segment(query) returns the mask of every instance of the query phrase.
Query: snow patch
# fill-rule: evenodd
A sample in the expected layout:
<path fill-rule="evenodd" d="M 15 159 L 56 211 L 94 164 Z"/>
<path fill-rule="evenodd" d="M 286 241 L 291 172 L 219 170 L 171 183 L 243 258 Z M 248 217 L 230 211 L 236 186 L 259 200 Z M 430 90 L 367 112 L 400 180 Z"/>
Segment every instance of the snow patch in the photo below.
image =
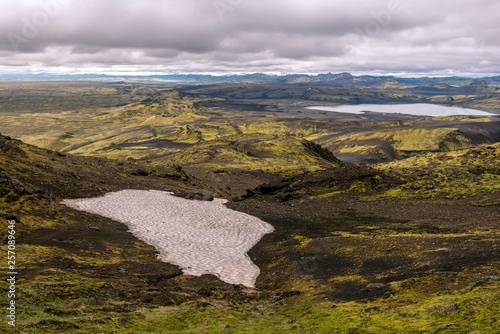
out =
<path fill-rule="evenodd" d="M 215 199 L 211 202 L 185 199 L 173 196 L 173 193 L 153 190 L 124 190 L 110 193 L 101 197 L 82 199 L 66 199 L 61 203 L 78 210 L 96 214 L 127 224 L 131 233 L 141 240 L 155 247 L 159 251 L 158 259 L 180 266 L 185 274 L 197 276 L 205 274 L 213 274 L 228 283 L 253 287 L 260 271 L 246 253 L 265 235 L 274 231 L 272 226 L 256 217 L 229 209 L 223 205 L 227 200 Z"/>

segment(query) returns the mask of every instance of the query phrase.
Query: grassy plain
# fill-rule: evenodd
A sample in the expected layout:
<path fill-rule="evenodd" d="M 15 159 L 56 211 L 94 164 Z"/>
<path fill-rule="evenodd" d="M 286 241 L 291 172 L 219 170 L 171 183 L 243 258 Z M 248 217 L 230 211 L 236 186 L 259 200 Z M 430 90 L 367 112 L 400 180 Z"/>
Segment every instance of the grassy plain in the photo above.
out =
<path fill-rule="evenodd" d="M 442 151 L 471 147 L 478 144 L 495 142 L 498 138 L 496 117 L 457 117 L 427 118 L 407 116 L 375 115 L 356 117 L 328 115 L 324 112 L 306 111 L 302 106 L 321 104 L 364 102 L 376 103 L 393 102 L 428 102 L 429 97 L 396 90 L 373 89 L 316 85 L 311 88 L 300 85 L 216 85 L 205 87 L 149 88 L 144 86 L 116 84 L 37 82 L 12 83 L 0 83 L 0 104 L 2 116 L 0 131 L 34 145 L 67 153 L 110 157 L 115 159 L 148 158 L 178 152 L 188 146 L 227 136 L 260 134 L 286 136 L 313 141 L 324 146 L 340 157 L 353 162 L 378 162 L 407 157 L 416 153 Z M 477 104 L 495 99 L 494 93 L 485 100 L 473 99 Z"/>

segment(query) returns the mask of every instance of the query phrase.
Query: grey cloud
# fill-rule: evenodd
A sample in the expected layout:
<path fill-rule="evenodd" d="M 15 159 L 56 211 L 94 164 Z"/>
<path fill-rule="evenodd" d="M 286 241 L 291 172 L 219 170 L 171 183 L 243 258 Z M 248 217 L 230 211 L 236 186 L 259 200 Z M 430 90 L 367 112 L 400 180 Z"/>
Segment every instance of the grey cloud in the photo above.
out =
<path fill-rule="evenodd" d="M 359 0 L 355 1 L 303 0 L 231 0 L 64 0 L 65 4 L 46 7 L 61 0 L 41 0 L 45 8 L 53 8 L 45 23 L 40 20 L 45 12 L 38 1 L 24 1 L 4 0 L 0 5 L 0 65 L 37 64 L 49 67 L 77 67 L 84 64 L 104 69 L 114 64 L 137 68 L 148 67 L 168 71 L 178 68 L 189 71 L 277 71 L 288 67 L 300 72 L 342 71 L 440 71 L 448 71 L 451 65 L 457 72 L 498 71 L 500 42 L 496 15 L 500 9 L 500 4 L 494 0 L 469 1 L 465 0 Z M 12 45 L 13 36 L 18 36 L 17 51 Z M 36 34 L 29 30 L 27 23 L 35 26 Z M 32 33 L 26 36 L 22 29 Z"/>

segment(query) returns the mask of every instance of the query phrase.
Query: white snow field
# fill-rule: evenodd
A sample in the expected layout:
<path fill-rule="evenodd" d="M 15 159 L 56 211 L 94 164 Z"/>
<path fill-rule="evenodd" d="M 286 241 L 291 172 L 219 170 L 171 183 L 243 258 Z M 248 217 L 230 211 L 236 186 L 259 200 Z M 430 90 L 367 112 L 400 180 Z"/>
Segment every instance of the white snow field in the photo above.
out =
<path fill-rule="evenodd" d="M 158 251 L 160 260 L 174 264 L 182 268 L 184 274 L 198 276 L 204 274 L 213 274 L 228 283 L 254 287 L 256 279 L 260 272 L 259 268 L 252 262 L 247 253 L 264 235 L 275 231 L 271 225 L 253 216 L 229 209 L 223 205 L 227 200 L 215 199 L 211 202 L 205 201 L 191 200 L 175 197 L 172 193 L 153 190 L 124 190 L 110 193 L 101 197 L 82 199 L 66 199 L 62 203 L 72 208 L 107 217 L 127 225 L 131 233 L 141 240 L 155 247 Z"/>

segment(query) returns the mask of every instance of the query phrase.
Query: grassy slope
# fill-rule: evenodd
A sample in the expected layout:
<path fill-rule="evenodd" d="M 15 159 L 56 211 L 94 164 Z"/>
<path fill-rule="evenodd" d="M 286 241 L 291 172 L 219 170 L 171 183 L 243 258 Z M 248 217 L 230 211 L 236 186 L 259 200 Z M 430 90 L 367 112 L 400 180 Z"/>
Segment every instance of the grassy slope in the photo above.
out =
<path fill-rule="evenodd" d="M 328 186 L 319 186 L 311 189 L 309 193 L 323 198 L 351 192 L 360 192 L 360 199 L 369 201 L 387 199 L 430 199 L 438 201 L 453 200 L 464 200 L 469 205 L 483 206 L 500 204 L 498 193 L 500 186 L 500 143 L 489 145 L 479 145 L 470 149 L 453 151 L 444 153 L 428 153 L 402 160 L 370 165 L 381 174 L 364 181 L 355 181 L 351 184 L 331 192 L 332 183 Z M 380 175 L 388 176 L 393 180 L 391 186 L 387 186 Z"/>
<path fill-rule="evenodd" d="M 420 251 L 441 251 L 443 242 L 463 244 L 461 232 L 452 231 L 427 236 L 421 232 L 380 226 L 372 222 L 366 232 L 336 232 L 336 236 L 325 238 L 300 229 L 278 242 L 265 243 L 261 251 L 273 254 L 273 260 L 261 264 L 260 291 L 239 290 L 210 277 L 200 281 L 180 275 L 175 267 L 159 263 L 154 256 L 154 250 L 131 237 L 122 226 L 105 219 L 56 206 L 58 195 L 75 196 L 85 192 L 89 195 L 99 193 L 98 187 L 116 188 L 134 186 L 162 188 L 153 178 L 139 178 L 130 175 L 139 165 L 117 166 L 110 161 L 91 158 L 76 158 L 38 149 L 2 137 L 1 169 L 18 177 L 33 194 L 16 194 L 15 185 L 5 183 L 0 205 L 3 211 L 14 211 L 23 217 L 18 226 L 19 240 L 18 247 L 20 275 L 18 290 L 20 304 L 18 326 L 26 333 L 51 333 L 55 332 L 96 333 L 218 332 L 251 333 L 311 332 L 316 333 L 346 332 L 379 333 L 410 332 L 493 333 L 500 329 L 494 306 L 498 303 L 498 263 L 493 259 L 480 267 L 471 266 L 455 272 L 443 273 L 432 271 L 407 278 L 392 278 L 390 271 L 377 278 L 362 272 L 339 272 L 324 277 L 315 275 L 326 259 L 343 256 L 353 259 L 353 270 L 357 268 L 356 261 L 363 263 L 384 254 L 384 249 L 392 246 L 394 255 L 419 258 Z M 472 165 L 480 164 L 492 168 L 487 162 L 496 162 L 487 147 L 478 150 Z M 76 182 L 74 174 L 81 176 L 83 181 L 78 190 L 65 189 L 65 183 Z M 348 301 L 340 297 L 345 289 L 353 289 L 358 300 Z M 329 205 L 326 199 L 301 204 L 298 197 L 296 205 Z M 353 189 L 341 196 L 366 196 Z M 377 297 L 363 298 L 357 290 L 365 290 Z M 477 226 L 471 235 L 484 235 L 483 226 Z M 432 155 L 426 158 L 451 162 L 441 156 Z M 451 305 L 450 316 L 440 311 Z M 400 238 L 406 239 L 407 248 L 400 246 Z M 484 247 L 496 239 L 483 239 Z M 29 176 L 37 174 L 43 176 L 34 180 Z M 110 172 L 118 175 L 109 180 Z M 495 233 L 492 225 L 488 234 Z M 72 165 L 73 173 L 66 169 Z M 412 169 L 404 169 L 407 175 Z"/>
<path fill-rule="evenodd" d="M 398 188 L 377 196 L 383 197 L 422 198 L 469 199 L 472 205 L 500 205 L 499 199 L 496 195 L 500 184 L 500 143 L 491 145 L 482 145 L 471 149 L 439 154 L 427 154 L 404 160 L 389 163 L 378 166 L 378 168 L 394 176 L 401 178 L 404 183 Z"/>
<path fill-rule="evenodd" d="M 247 171 L 263 171 L 267 173 L 286 174 L 296 174 L 308 171 L 313 172 L 322 169 L 343 164 L 327 150 L 316 144 L 288 136 L 284 136 L 260 134 L 248 134 L 244 135 L 227 136 L 197 144 L 179 152 L 157 160 L 162 161 L 166 160 L 180 165 L 199 168 L 209 171 L 231 168 Z"/>

